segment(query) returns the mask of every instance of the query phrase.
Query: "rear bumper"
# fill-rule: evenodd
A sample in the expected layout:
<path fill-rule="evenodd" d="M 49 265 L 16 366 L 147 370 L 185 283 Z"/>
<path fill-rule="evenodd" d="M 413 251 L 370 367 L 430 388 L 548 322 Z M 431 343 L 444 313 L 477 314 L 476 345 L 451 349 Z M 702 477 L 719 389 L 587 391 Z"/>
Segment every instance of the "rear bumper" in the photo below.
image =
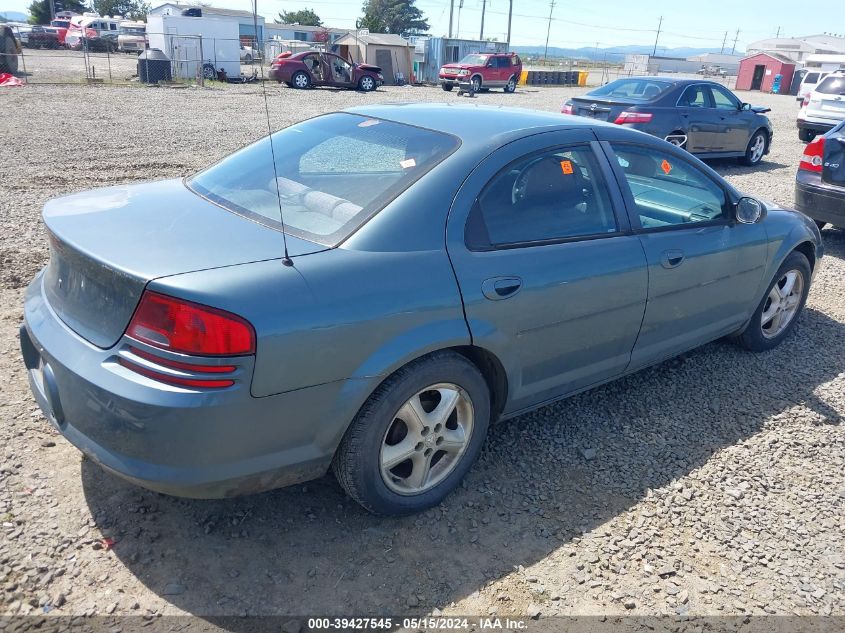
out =
<path fill-rule="evenodd" d="M 845 227 L 845 187 L 841 187 L 824 183 L 819 174 L 802 170 L 799 170 L 796 177 L 795 204 L 798 210 L 815 220 L 827 222 L 839 227 Z"/>
<path fill-rule="evenodd" d="M 822 122 L 798 118 L 796 123 L 798 130 L 811 130 L 817 132 L 826 132 L 830 130 L 838 124 L 838 121 L 828 122 Z"/>
<path fill-rule="evenodd" d="M 56 316 L 43 297 L 40 273 L 29 287 L 25 301 L 25 320 L 20 331 L 21 347 L 33 395 L 47 418 L 73 445 L 106 469 L 145 488 L 172 495 L 199 498 L 218 498 L 249 494 L 293 484 L 322 476 L 328 468 L 336 448 L 365 388 L 364 381 L 340 381 L 261 398 L 250 396 L 251 363 L 242 380 L 230 388 L 211 390 L 184 389 L 154 382 L 115 363 L 125 340 L 106 350 L 94 347 L 66 327 Z"/>

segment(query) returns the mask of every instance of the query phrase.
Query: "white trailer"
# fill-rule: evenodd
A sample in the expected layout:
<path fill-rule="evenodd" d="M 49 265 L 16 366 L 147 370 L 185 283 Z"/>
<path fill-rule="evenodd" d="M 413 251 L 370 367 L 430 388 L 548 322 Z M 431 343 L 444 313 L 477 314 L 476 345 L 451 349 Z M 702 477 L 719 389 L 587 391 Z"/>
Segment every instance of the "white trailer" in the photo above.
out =
<path fill-rule="evenodd" d="M 240 73 L 240 47 L 238 23 L 228 19 L 209 16 L 193 17 L 178 15 L 154 15 L 150 14 L 147 23 L 147 35 L 150 48 L 159 48 L 172 60 L 174 78 L 191 79 L 197 78 L 205 65 L 211 64 L 215 71 L 224 70 L 229 77 L 238 77 Z"/>

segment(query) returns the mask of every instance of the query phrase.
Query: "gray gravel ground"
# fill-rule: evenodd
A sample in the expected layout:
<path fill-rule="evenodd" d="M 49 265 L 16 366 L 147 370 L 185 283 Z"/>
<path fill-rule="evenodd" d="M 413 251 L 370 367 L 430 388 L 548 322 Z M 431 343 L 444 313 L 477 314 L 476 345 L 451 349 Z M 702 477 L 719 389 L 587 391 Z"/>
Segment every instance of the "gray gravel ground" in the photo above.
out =
<path fill-rule="evenodd" d="M 462 487 L 439 508 L 401 521 L 373 518 L 347 499 L 330 477 L 303 486 L 235 500 L 191 502 L 150 493 L 103 473 L 49 427 L 29 394 L 17 342 L 23 287 L 47 259 L 39 209 L 52 196 L 103 185 L 185 175 L 266 133 L 261 94 L 253 85 L 217 90 L 67 86 L 32 86 L 4 92 L 3 177 L 0 181 L 0 434 L 3 456 L 0 468 L 0 613 L 203 615 L 428 612 L 501 615 L 614 614 L 660 615 L 845 614 L 845 236 L 841 229 L 824 230 L 828 252 L 794 334 L 780 348 L 758 356 L 721 341 L 643 372 L 493 428 L 480 461 Z M 776 134 L 772 153 L 754 170 L 721 160 L 713 166 L 746 192 L 788 205 L 792 199 L 794 174 L 802 148 L 793 125 L 797 108 L 793 98 L 747 93 L 742 97 L 771 107 Z M 458 97 L 435 88 L 387 88 L 372 94 L 327 90 L 301 92 L 268 87 L 274 129 L 314 114 L 362 103 L 417 100 L 455 102 Z M 475 102 L 556 110 L 572 90 L 550 88 L 478 95 Z"/>

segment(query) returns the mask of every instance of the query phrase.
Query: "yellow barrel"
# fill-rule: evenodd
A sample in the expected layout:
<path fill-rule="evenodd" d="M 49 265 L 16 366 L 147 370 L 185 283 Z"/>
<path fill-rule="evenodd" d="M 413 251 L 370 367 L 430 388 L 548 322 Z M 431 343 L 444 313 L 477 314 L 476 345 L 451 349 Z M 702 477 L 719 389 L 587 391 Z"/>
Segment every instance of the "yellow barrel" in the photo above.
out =
<path fill-rule="evenodd" d="M 581 87 L 585 87 L 587 84 L 587 79 L 589 74 L 588 71 L 579 71 L 578 82 L 578 86 Z"/>
<path fill-rule="evenodd" d="M 519 81 L 519 85 L 525 85 L 527 84 L 528 72 L 527 70 L 522 70 L 521 73 Z"/>

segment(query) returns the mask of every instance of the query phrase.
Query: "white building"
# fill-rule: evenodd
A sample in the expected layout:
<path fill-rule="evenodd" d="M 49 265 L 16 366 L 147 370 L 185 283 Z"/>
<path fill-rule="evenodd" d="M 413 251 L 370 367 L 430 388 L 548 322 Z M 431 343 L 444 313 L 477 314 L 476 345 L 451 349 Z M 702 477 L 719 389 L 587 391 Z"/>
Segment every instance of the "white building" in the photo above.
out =
<path fill-rule="evenodd" d="M 776 53 L 787 57 L 795 62 L 804 64 L 808 56 L 820 54 L 845 54 L 845 36 L 824 33 L 802 37 L 786 38 L 771 38 L 757 41 L 748 45 L 746 55 L 753 55 L 761 52 L 770 53 Z"/>
<path fill-rule="evenodd" d="M 318 42 L 317 33 L 328 32 L 328 46 L 332 45 L 339 39 L 353 30 L 333 28 L 309 26 L 294 24 L 288 24 L 266 23 L 265 30 L 268 39 L 275 39 L 289 41 L 312 42 Z"/>

